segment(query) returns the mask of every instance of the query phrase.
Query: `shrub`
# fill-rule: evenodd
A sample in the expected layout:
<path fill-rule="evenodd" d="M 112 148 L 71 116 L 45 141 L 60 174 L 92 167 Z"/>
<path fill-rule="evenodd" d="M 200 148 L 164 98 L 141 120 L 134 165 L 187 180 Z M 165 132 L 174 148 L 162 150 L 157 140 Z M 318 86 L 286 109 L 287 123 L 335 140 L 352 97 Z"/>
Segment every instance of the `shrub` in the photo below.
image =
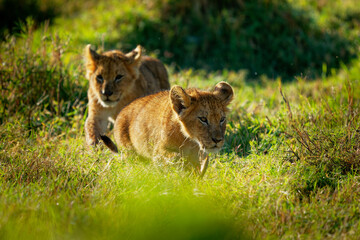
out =
<path fill-rule="evenodd" d="M 322 64 L 325 63 L 329 68 L 338 67 L 340 61 L 346 62 L 353 57 L 355 42 L 338 33 L 335 28 L 321 28 L 308 12 L 294 7 L 285 0 L 277 0 L 267 1 L 263 0 L 221 1 L 189 1 L 169 0 L 167 1 L 156 1 L 155 7 L 159 9 L 159 17 L 150 17 L 141 13 L 132 13 L 131 17 L 122 17 L 117 20 L 119 25 L 125 24 L 132 25 L 134 30 L 128 34 L 121 41 L 130 46 L 140 43 L 148 49 L 160 49 L 160 56 L 168 63 L 174 62 L 181 68 L 195 67 L 210 70 L 225 69 L 249 69 L 249 79 L 265 73 L 270 79 L 279 76 L 288 79 L 301 74 L 309 77 L 313 77 L 322 73 Z"/>
<path fill-rule="evenodd" d="M 12 34 L 16 33 L 21 32 L 21 22 L 25 22 L 27 18 L 33 18 L 35 25 L 39 26 L 43 22 L 48 21 L 52 22 L 54 18 L 62 14 L 67 15 L 88 7 L 94 5 L 95 0 L 80 1 L 62 0 L 0 0 L 0 40 L 4 40 L 8 33 Z"/>
<path fill-rule="evenodd" d="M 17 30 L 22 30 L 20 29 L 16 29 L 16 25 L 18 22 L 25 21 L 27 17 L 31 17 L 37 22 L 41 22 L 49 19 L 53 19 L 57 15 L 55 5 L 50 2 L 44 1 L 43 0 L 41 4 L 39 0 L 0 0 L 0 39 L 4 38 L 7 32 L 11 33 Z"/>

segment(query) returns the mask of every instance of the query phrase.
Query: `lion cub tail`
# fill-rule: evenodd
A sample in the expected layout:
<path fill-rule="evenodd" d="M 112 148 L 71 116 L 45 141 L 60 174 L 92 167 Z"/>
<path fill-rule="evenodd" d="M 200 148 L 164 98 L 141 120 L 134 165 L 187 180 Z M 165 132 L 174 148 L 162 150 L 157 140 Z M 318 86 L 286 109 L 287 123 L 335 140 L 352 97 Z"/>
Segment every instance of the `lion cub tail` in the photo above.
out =
<path fill-rule="evenodd" d="M 113 152 L 116 153 L 118 153 L 118 151 L 117 147 L 113 141 L 108 137 L 104 135 L 102 135 L 100 136 L 105 145 Z"/>

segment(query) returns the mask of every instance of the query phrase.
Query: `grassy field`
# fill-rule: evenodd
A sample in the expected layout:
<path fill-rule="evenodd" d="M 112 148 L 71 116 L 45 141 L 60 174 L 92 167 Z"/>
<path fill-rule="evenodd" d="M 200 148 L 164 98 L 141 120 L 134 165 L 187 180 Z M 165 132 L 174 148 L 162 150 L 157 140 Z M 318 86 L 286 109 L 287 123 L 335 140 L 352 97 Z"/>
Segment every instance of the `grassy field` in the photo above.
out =
<path fill-rule="evenodd" d="M 217 8 L 208 1 L 200 1 L 209 6 L 205 20 L 214 23 L 204 34 L 208 34 L 199 49 L 189 34 L 195 27 L 181 18 L 188 9 L 187 1 L 146 1 L 132 0 L 117 3 L 110 1 L 97 4 L 93 2 L 82 6 L 65 3 L 50 23 L 35 24 L 30 20 L 17 26 L 19 31 L 1 41 L 0 56 L 1 91 L 0 99 L 0 239 L 358 239 L 360 235 L 360 86 L 360 59 L 359 55 L 360 11 L 356 0 L 338 1 L 257 1 L 258 5 L 242 0 L 245 17 L 257 6 L 271 11 L 259 24 L 281 13 L 294 21 L 311 20 L 301 34 L 309 34 L 310 38 L 303 36 L 296 44 L 291 42 L 292 36 L 279 36 L 293 47 L 300 46 L 301 52 L 288 54 L 278 41 L 271 52 L 260 39 L 264 33 L 256 34 L 245 28 L 251 39 L 259 40 L 251 43 L 261 47 L 244 53 L 245 58 L 235 56 L 232 47 L 247 50 L 246 46 L 233 46 L 210 52 L 209 56 L 226 62 L 217 69 L 206 58 L 207 44 L 215 48 L 216 33 L 226 24 L 238 24 L 232 12 L 220 11 L 226 18 L 216 17 L 212 11 Z M 171 85 L 209 89 L 220 81 L 227 81 L 234 87 L 235 97 L 230 107 L 225 146 L 219 154 L 213 154 L 206 175 L 201 179 L 178 166 L 162 166 L 153 162 L 145 162 L 124 149 L 117 155 L 102 147 L 90 149 L 85 146 L 84 123 L 86 116 L 86 93 L 88 84 L 84 76 L 82 52 L 88 42 L 100 51 L 115 48 L 128 50 L 135 47 L 137 41 L 145 46 L 148 55 L 156 56 L 167 64 Z M 295 54 L 300 71 L 291 65 L 267 65 L 261 59 L 265 51 L 270 54 L 265 61 L 288 62 L 287 58 Z M 185 24 L 178 29 L 184 48 L 174 50 L 182 44 L 176 41 L 177 35 L 167 29 L 177 24 Z M 254 54 L 252 65 L 232 65 L 231 61 L 248 61 L 247 55 Z M 165 25 L 164 18 L 178 8 L 180 14 Z M 213 1 L 225 8 L 233 8 L 231 1 Z M 205 17 L 194 10 L 191 16 L 198 21 Z M 236 40 L 235 29 L 227 29 Z M 320 52 L 332 49 L 329 56 Z M 155 27 L 160 27 L 158 32 L 149 31 Z M 249 39 L 245 38 L 238 41 L 245 44 Z M 148 37 L 153 33 L 160 39 Z M 313 56 L 315 63 L 308 62 Z M 159 47 L 163 42 L 167 47 Z M 314 51 L 309 56 L 306 51 Z M 229 56 L 223 56 L 229 50 Z M 182 51 L 185 56 L 178 56 Z"/>

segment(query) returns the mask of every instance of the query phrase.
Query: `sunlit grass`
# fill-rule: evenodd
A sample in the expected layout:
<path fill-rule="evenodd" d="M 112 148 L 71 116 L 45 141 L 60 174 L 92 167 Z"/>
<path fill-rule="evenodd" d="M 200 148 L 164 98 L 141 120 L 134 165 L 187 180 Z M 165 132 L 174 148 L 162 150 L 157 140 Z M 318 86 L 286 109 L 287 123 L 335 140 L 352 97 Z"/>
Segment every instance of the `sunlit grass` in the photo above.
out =
<path fill-rule="evenodd" d="M 68 134 L 57 136 L 46 134 L 52 124 L 31 134 L 20 122 L 3 124 L 1 130 L 1 189 L 1 234 L 6 238 L 60 239 L 67 238 L 94 239 L 133 238 L 137 239 L 152 238 L 219 238 L 243 236 L 262 238 L 278 236 L 286 238 L 298 234 L 312 238 L 332 237 L 336 239 L 344 234 L 353 239 L 358 232 L 359 192 L 353 187 L 359 184 L 357 174 L 351 172 L 346 175 L 323 175 L 316 166 L 309 166 L 301 161 L 289 162 L 287 157 L 292 156 L 284 143 L 285 137 L 282 133 L 287 123 L 287 110 L 279 93 L 275 95 L 266 87 L 244 85 L 235 88 L 235 92 L 243 92 L 242 97 L 236 97 L 231 112 L 226 146 L 221 154 L 213 155 L 207 174 L 202 180 L 176 166 L 162 166 L 149 162 L 143 162 L 135 155 L 123 149 L 118 156 L 103 148 L 93 150 L 86 148 L 82 130 L 78 130 L 76 125 L 67 127 Z M 314 92 L 312 86 L 317 86 L 319 96 L 327 92 L 327 86 L 341 86 L 341 75 L 322 82 L 303 83 L 302 94 Z M 322 105 L 310 104 L 308 108 L 303 104 L 304 98 L 288 95 L 295 113 L 314 111 L 311 106 L 323 109 Z M 219 73 L 210 76 L 204 87 L 211 88 L 215 82 L 226 77 L 227 73 Z M 259 104 L 262 98 L 264 103 L 273 102 L 270 108 L 267 104 L 262 104 L 265 114 L 261 111 L 247 112 L 255 104 Z M 293 84 L 283 85 L 283 91 L 295 95 L 297 87 Z M 174 74 L 174 83 L 183 84 L 181 74 Z M 206 77 L 196 73 L 192 76 L 200 82 Z M 334 95 L 339 96 L 346 90 L 339 88 Z M 314 96 L 309 98 L 309 102 L 323 100 Z M 264 83 L 277 89 L 277 83 Z M 332 180 L 326 184 L 326 177 L 337 178 Z M 336 106 L 337 97 L 335 98 L 332 106 Z"/>

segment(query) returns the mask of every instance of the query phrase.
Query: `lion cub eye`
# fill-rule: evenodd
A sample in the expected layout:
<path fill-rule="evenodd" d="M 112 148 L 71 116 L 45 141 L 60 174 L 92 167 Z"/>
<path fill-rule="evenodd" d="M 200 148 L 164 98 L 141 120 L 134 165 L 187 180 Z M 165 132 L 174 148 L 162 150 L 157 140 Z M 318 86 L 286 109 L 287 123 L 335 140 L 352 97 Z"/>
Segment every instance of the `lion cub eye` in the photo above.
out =
<path fill-rule="evenodd" d="M 224 117 L 223 116 L 220 120 L 220 124 L 223 124 L 225 122 L 226 118 Z"/>
<path fill-rule="evenodd" d="M 97 74 L 96 79 L 99 84 L 102 84 L 104 80 L 102 76 L 103 75 L 98 75 Z"/>
<path fill-rule="evenodd" d="M 119 83 L 124 76 L 125 75 L 120 75 L 120 74 L 116 76 L 115 79 L 115 83 Z"/>
<path fill-rule="evenodd" d="M 206 124 L 204 125 L 208 125 L 208 121 L 206 117 L 198 117 L 201 123 Z"/>

